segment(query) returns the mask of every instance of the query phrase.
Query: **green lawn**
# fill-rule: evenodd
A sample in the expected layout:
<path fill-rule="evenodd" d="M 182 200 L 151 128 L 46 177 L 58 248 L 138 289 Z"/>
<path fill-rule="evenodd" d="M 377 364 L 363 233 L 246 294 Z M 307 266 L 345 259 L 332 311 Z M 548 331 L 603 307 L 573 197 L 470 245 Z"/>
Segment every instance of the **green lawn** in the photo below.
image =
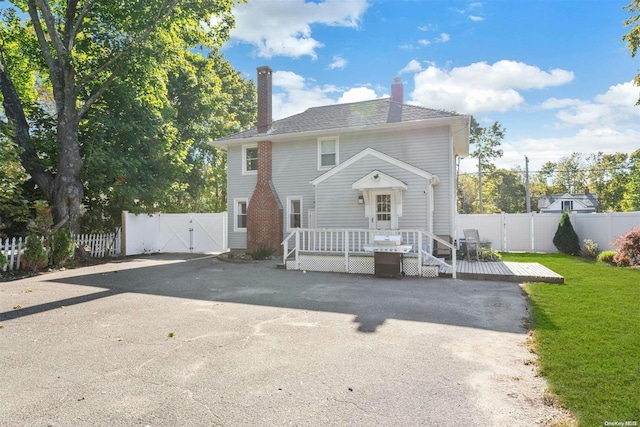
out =
<path fill-rule="evenodd" d="M 526 290 L 530 297 L 533 308 L 535 335 L 537 340 L 542 372 L 550 384 L 550 388 L 560 399 L 564 405 L 577 415 L 582 426 L 603 426 L 607 422 L 619 422 L 636 421 L 640 427 L 640 269 L 625 269 L 560 254 L 510 254 L 502 254 L 505 261 L 537 262 L 544 265 L 565 277 L 565 285 L 539 284 L 526 284 Z"/>

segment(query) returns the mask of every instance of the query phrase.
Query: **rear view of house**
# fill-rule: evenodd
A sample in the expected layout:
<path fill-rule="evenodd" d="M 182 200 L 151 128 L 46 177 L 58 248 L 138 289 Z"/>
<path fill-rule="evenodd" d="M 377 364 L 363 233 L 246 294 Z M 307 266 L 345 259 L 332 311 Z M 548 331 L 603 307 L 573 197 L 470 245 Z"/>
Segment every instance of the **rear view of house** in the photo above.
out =
<path fill-rule="evenodd" d="M 228 166 L 229 247 L 254 251 L 262 247 L 282 252 L 282 241 L 295 229 L 422 230 L 451 242 L 454 237 L 456 204 L 456 157 L 469 155 L 469 116 L 405 104 L 403 100 L 403 85 L 397 78 L 391 89 L 391 97 L 362 102 L 314 107 L 296 115 L 275 121 L 271 117 L 272 69 L 261 66 L 258 70 L 258 115 L 256 127 L 215 141 L 213 146 L 226 150 Z"/>

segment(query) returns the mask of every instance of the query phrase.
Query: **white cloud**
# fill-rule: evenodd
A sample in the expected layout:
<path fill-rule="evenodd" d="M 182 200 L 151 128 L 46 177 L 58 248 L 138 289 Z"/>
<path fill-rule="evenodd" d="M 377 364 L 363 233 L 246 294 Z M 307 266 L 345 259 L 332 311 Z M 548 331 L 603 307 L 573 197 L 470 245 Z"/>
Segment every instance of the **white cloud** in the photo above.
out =
<path fill-rule="evenodd" d="M 424 39 L 420 39 L 419 41 L 418 39 L 418 44 L 425 46 L 429 45 L 430 44 L 432 43 L 428 40 Z"/>
<path fill-rule="evenodd" d="M 469 15 L 469 19 L 475 22 L 477 22 L 484 21 L 484 17 L 473 15 Z"/>
<path fill-rule="evenodd" d="M 320 86 L 313 81 L 290 71 L 275 71 L 272 78 L 273 90 L 273 103 L 272 108 L 274 120 L 285 118 L 302 112 L 307 109 L 312 107 L 330 105 L 338 103 L 349 103 L 379 98 L 374 90 L 363 85 L 351 88 L 338 88 L 334 85 Z"/>
<path fill-rule="evenodd" d="M 338 55 L 337 55 L 333 57 L 333 61 L 329 66 L 330 69 L 341 69 L 345 68 L 348 62 L 348 61 Z"/>
<path fill-rule="evenodd" d="M 430 31 L 435 31 L 437 28 L 437 26 L 432 24 L 427 24 L 429 25 L 417 26 L 418 30 L 425 32 Z"/>
<path fill-rule="evenodd" d="M 359 87 L 350 89 L 343 93 L 341 97 L 339 98 L 338 103 L 349 103 L 377 99 L 378 97 L 374 90 L 366 87 Z"/>
<path fill-rule="evenodd" d="M 447 33 L 441 33 L 439 37 L 436 40 L 436 42 L 446 42 L 450 41 L 450 35 Z"/>
<path fill-rule="evenodd" d="M 417 72 L 422 70 L 422 67 L 419 61 L 413 59 L 402 69 L 398 73 L 401 74 L 412 72 Z"/>
<path fill-rule="evenodd" d="M 232 41 L 251 44 L 255 46 L 257 56 L 268 58 L 279 55 L 293 57 L 309 56 L 317 59 L 317 49 L 324 47 L 321 42 L 313 38 L 311 28 L 312 24 L 318 24 L 357 28 L 361 18 L 368 6 L 367 0 L 354 0 L 346 2 L 339 0 L 327 0 L 318 3 L 301 0 L 278 1 L 260 0 L 254 0 L 247 4 L 236 4 L 233 9 L 236 20 L 236 28 L 232 30 L 231 35 Z"/>
<path fill-rule="evenodd" d="M 431 65 L 426 69 L 419 72 L 414 76 L 415 89 L 410 95 L 415 103 L 429 107 L 440 108 L 473 114 L 481 112 L 506 112 L 524 104 L 524 98 L 519 90 L 538 89 L 566 84 L 575 78 L 573 73 L 565 70 L 555 69 L 548 72 L 542 71 L 537 67 L 514 61 L 503 60 L 490 65 L 485 62 L 474 63 L 468 66 L 455 68 L 448 70 Z"/>

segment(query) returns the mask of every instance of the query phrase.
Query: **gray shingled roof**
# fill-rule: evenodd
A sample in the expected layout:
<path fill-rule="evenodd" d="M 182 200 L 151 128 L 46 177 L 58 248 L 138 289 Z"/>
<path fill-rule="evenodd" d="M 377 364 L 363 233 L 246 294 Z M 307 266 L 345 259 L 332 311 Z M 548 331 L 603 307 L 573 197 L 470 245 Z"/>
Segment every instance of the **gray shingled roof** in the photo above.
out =
<path fill-rule="evenodd" d="M 269 135 L 281 135 L 301 132 L 318 131 L 346 128 L 379 125 L 385 124 L 461 116 L 460 114 L 399 103 L 387 98 L 374 100 L 309 108 L 304 112 L 273 122 Z M 253 127 L 252 129 L 226 136 L 216 141 L 224 141 L 258 137 L 257 128 Z"/>

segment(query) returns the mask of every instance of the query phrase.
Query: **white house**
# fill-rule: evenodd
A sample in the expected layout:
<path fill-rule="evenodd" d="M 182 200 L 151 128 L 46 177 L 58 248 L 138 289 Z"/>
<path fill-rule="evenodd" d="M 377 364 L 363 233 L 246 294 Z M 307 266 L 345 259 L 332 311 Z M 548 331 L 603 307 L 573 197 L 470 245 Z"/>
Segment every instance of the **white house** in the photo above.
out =
<path fill-rule="evenodd" d="M 598 205 L 598 199 L 596 194 L 590 193 L 589 189 L 587 186 L 583 194 L 572 194 L 568 193 L 562 194 L 551 194 L 548 190 L 545 195 L 539 196 L 538 203 L 538 208 L 540 213 L 560 213 L 567 211 L 581 213 L 591 213 L 596 212 Z"/>
<path fill-rule="evenodd" d="M 398 78 L 392 86 L 390 98 L 310 108 L 302 113 L 276 121 L 271 118 L 271 68 L 262 66 L 258 70 L 258 114 L 257 127 L 213 141 L 212 145 L 227 151 L 228 182 L 229 246 L 250 251 L 265 247 L 280 251 L 282 239 L 298 228 L 395 230 L 406 229 L 420 229 L 449 241 L 454 238 L 456 209 L 456 157 L 468 156 L 470 116 L 403 103 L 403 87 Z"/>

